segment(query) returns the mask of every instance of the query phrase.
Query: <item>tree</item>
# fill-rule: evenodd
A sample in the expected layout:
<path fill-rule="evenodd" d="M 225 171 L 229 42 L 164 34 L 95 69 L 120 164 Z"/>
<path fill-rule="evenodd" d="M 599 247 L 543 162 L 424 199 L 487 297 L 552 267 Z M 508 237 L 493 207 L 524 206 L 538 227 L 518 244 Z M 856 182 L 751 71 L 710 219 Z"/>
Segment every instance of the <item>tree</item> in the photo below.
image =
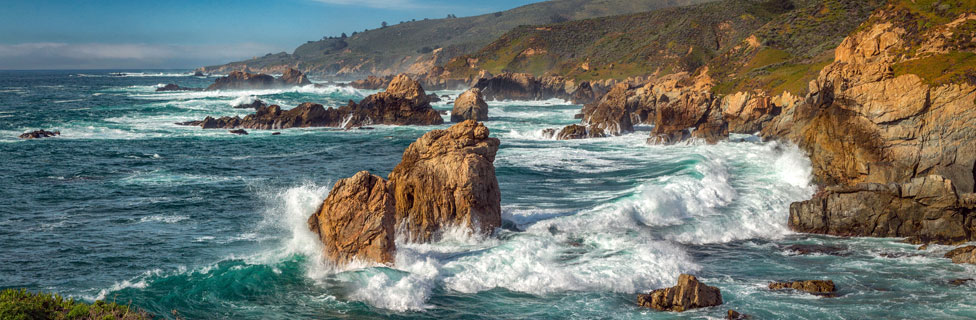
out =
<path fill-rule="evenodd" d="M 342 33 L 341 35 L 341 39 L 346 39 L 348 37 L 346 33 Z"/>
<path fill-rule="evenodd" d="M 389 24 L 385 21 L 384 20 L 381 24 L 382 29 L 383 28 L 386 28 L 388 25 Z"/>

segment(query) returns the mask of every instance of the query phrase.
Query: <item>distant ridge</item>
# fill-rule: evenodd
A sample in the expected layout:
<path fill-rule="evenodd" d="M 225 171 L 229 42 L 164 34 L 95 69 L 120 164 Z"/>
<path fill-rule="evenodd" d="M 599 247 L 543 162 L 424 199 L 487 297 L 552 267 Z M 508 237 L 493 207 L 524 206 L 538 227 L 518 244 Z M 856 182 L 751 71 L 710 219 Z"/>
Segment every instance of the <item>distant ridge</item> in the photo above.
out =
<path fill-rule="evenodd" d="M 284 52 L 257 57 L 253 59 L 214 66 L 202 67 L 197 70 L 209 73 L 227 73 L 231 71 L 248 69 L 255 72 L 280 73 L 289 68 L 295 68 L 311 75 L 354 79 L 372 75 L 380 76 L 404 72 L 423 73 L 435 65 L 443 65 L 455 57 L 477 51 L 507 32 L 521 25 L 535 25 L 642 12 L 665 8 L 710 2 L 715 0 L 556 0 L 531 4 L 505 11 L 469 17 L 410 21 L 390 26 L 357 33 L 346 38 L 329 38 L 309 42 L 298 47 L 291 54 Z"/>

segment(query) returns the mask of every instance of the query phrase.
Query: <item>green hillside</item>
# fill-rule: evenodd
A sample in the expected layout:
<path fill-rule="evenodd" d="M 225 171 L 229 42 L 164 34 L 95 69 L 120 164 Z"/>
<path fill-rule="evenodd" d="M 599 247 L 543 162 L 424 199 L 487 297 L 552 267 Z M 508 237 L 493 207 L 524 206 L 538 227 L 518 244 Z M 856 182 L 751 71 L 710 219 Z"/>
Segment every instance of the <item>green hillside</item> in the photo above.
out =
<path fill-rule="evenodd" d="M 534 25 L 632 13 L 706 2 L 715 0 L 556 0 L 532 4 L 505 11 L 470 17 L 411 21 L 358 33 L 345 38 L 328 38 L 303 44 L 290 54 L 286 53 L 271 54 L 249 60 L 201 68 L 204 72 L 224 72 L 241 69 L 245 66 L 256 71 L 274 72 L 288 66 L 316 75 L 358 77 L 370 74 L 382 75 L 406 71 L 415 64 L 442 64 L 459 55 L 476 51 L 512 29 L 522 25 Z"/>

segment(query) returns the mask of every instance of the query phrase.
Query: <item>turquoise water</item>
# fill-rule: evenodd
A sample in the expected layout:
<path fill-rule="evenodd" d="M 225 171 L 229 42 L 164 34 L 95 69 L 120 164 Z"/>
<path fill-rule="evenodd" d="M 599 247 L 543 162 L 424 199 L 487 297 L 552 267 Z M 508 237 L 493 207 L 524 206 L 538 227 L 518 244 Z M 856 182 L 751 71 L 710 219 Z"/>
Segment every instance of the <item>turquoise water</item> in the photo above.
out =
<path fill-rule="evenodd" d="M 471 236 L 460 230 L 449 230 L 437 244 L 400 244 L 395 268 L 360 266 L 338 269 L 322 261 L 320 245 L 304 224 L 336 180 L 365 169 L 386 176 L 399 161 L 403 148 L 433 127 L 378 126 L 375 130 L 289 129 L 276 136 L 262 130 L 240 137 L 224 131 L 173 125 L 211 115 L 247 115 L 232 105 L 258 98 L 290 108 L 308 100 L 333 107 L 373 92 L 336 87 L 246 91 L 155 93 L 156 86 L 169 83 L 202 88 L 214 80 L 179 71 L 130 71 L 119 77 L 104 71 L 0 72 L 0 240 L 0 287 L 55 292 L 85 300 L 104 299 L 131 304 L 165 317 L 259 319 L 329 318 L 451 318 L 455 319 L 624 318 L 717 318 L 730 308 L 761 318 L 976 318 L 976 285 L 950 286 L 948 280 L 976 277 L 975 267 L 955 265 L 941 257 L 949 246 L 920 251 L 895 239 L 844 239 L 794 234 L 785 227 L 789 203 L 811 197 L 810 163 L 798 148 L 742 136 L 717 145 L 648 146 L 643 143 L 649 127 L 621 137 L 580 141 L 558 141 L 542 138 L 541 129 L 571 124 L 580 107 L 559 100 L 490 103 L 493 121 L 486 123 L 502 144 L 495 164 L 502 193 L 503 218 L 516 223 L 523 232 L 500 230 L 492 237 Z M 691 273 L 722 290 L 726 305 L 676 314 L 637 309 L 634 294 L 673 285 L 680 273 Z M 838 284 L 840 297 L 826 298 L 764 290 L 769 280 L 832 279 Z M 795 255 L 784 247 L 793 244 L 821 244 L 843 248 L 840 255 Z M 15 136 L 35 129 L 61 130 L 62 137 L 27 141 Z"/>

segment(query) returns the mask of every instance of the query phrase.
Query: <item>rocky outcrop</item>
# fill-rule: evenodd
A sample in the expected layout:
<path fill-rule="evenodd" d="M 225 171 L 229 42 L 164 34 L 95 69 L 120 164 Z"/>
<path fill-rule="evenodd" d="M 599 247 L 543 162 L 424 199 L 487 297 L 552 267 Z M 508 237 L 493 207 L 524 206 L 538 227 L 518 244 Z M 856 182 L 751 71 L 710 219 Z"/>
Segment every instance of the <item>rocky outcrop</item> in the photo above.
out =
<path fill-rule="evenodd" d="M 813 199 L 791 204 L 790 210 L 789 226 L 794 230 L 802 232 L 847 236 L 899 237 L 918 237 L 924 242 L 953 243 L 968 241 L 974 231 L 972 221 L 973 210 L 964 206 L 960 201 L 960 197 L 951 181 L 941 176 L 933 175 L 914 179 L 907 183 L 874 184 L 866 183 L 850 186 L 835 186 L 827 188 Z"/>
<path fill-rule="evenodd" d="M 166 84 L 165 86 L 157 88 L 155 91 L 157 92 L 178 91 L 199 91 L 203 89 L 196 88 L 192 88 L 182 87 L 176 84 Z"/>
<path fill-rule="evenodd" d="M 226 76 L 216 79 L 214 83 L 205 90 L 233 90 L 264 89 L 308 85 L 312 83 L 300 71 L 293 69 L 286 69 L 282 76 L 278 78 L 265 74 L 255 74 L 244 71 L 235 71 L 230 73 Z"/>
<path fill-rule="evenodd" d="M 976 246 L 968 246 L 960 247 L 947 252 L 944 256 L 946 259 L 951 259 L 953 263 L 960 264 L 976 264 Z"/>
<path fill-rule="evenodd" d="M 781 290 L 793 290 L 805 292 L 818 295 L 830 296 L 836 292 L 836 288 L 834 282 L 831 280 L 807 280 L 803 281 L 775 282 L 769 284 L 769 289 L 774 291 Z"/>
<path fill-rule="evenodd" d="M 691 309 L 708 307 L 721 305 L 723 302 L 720 290 L 716 287 L 708 286 L 702 283 L 694 276 L 686 274 L 679 275 L 677 286 L 669 288 L 655 290 L 647 294 L 639 294 L 637 298 L 638 303 L 641 307 L 650 308 L 663 311 L 670 311 L 683 312 Z"/>
<path fill-rule="evenodd" d="M 773 119 L 780 111 L 780 107 L 773 103 L 773 99 L 767 95 L 763 90 L 751 93 L 747 92 L 741 92 L 727 96 L 722 99 L 722 112 L 723 120 L 728 123 L 729 131 L 739 133 L 743 133 L 752 134 L 760 131 L 765 123 Z"/>
<path fill-rule="evenodd" d="M 605 137 L 606 136 L 602 130 L 598 128 L 591 128 L 586 126 L 573 124 L 565 127 L 556 134 L 555 134 L 556 140 L 570 140 Z M 544 134 L 549 134 L 549 132 L 544 132 Z M 555 131 L 550 132 L 555 133 Z"/>
<path fill-rule="evenodd" d="M 353 81 L 349 83 L 350 86 L 357 89 L 370 90 L 378 90 L 386 87 L 392 79 L 392 77 L 388 78 L 382 78 L 374 76 L 368 76 L 367 78 Z"/>
<path fill-rule="evenodd" d="M 55 131 L 37 130 L 35 131 L 29 132 L 19 135 L 19 138 L 24 139 L 30 139 L 45 138 L 59 136 L 61 135 L 60 131 Z"/>
<path fill-rule="evenodd" d="M 428 101 L 429 98 L 418 83 L 405 76 L 398 76 L 390 83 L 386 91 L 368 96 L 358 104 L 350 101 L 348 105 L 338 108 L 326 108 L 319 104 L 304 103 L 295 108 L 284 111 L 278 105 L 259 106 L 254 114 L 248 115 L 243 118 L 237 117 L 207 118 L 201 121 L 178 123 L 182 125 L 199 126 L 205 129 L 224 128 L 228 129 L 239 128 L 265 130 L 310 127 L 340 127 L 345 129 L 377 124 L 392 125 L 435 125 L 443 123 L 443 119 L 438 112 L 431 107 Z"/>
<path fill-rule="evenodd" d="M 617 135 L 634 132 L 632 113 L 634 109 L 627 99 L 633 94 L 629 84 L 621 83 L 613 87 L 599 102 L 585 106 L 582 110 L 583 117 L 581 122 L 588 126 L 591 130 L 598 130 L 608 135 Z"/>
<path fill-rule="evenodd" d="M 390 174 L 389 179 L 395 199 L 397 228 L 413 241 L 427 241 L 435 238 L 439 231 L 446 227 L 469 227 L 477 233 L 488 234 L 501 225 L 500 192 L 493 164 L 499 145 L 499 139 L 489 137 L 489 129 L 478 122 L 468 120 L 445 130 L 432 130 L 406 148 L 401 161 Z"/>
<path fill-rule="evenodd" d="M 381 177 L 362 171 L 349 178 L 339 180 L 332 189 L 319 210 L 308 219 L 308 226 L 315 233 L 323 243 L 325 256 L 330 260 L 340 265 L 355 261 L 366 261 L 379 263 L 392 264 L 395 256 L 394 229 L 395 215 L 393 197 L 385 180 Z"/>
<path fill-rule="evenodd" d="M 725 319 L 728 320 L 744 320 L 752 318 L 748 315 L 740 313 L 734 310 L 729 309 L 727 313 Z"/>
<path fill-rule="evenodd" d="M 554 98 L 568 100 L 581 104 L 593 102 L 598 96 L 590 83 L 564 79 L 560 77 L 546 77 L 538 78 L 532 75 L 524 73 L 504 73 L 496 76 L 487 75 L 478 79 L 473 87 L 482 91 L 486 100 L 500 101 L 505 100 L 542 100 Z"/>
<path fill-rule="evenodd" d="M 472 88 L 460 95 L 454 102 L 454 106 L 451 115 L 451 122 L 461 122 L 467 120 L 484 121 L 488 120 L 488 105 L 484 100 L 481 91 L 476 88 Z"/>
<path fill-rule="evenodd" d="M 250 103 L 243 103 L 235 106 L 232 108 L 239 109 L 255 109 L 255 110 L 263 107 L 267 107 L 267 104 L 261 100 L 260 99 L 256 99 Z"/>

